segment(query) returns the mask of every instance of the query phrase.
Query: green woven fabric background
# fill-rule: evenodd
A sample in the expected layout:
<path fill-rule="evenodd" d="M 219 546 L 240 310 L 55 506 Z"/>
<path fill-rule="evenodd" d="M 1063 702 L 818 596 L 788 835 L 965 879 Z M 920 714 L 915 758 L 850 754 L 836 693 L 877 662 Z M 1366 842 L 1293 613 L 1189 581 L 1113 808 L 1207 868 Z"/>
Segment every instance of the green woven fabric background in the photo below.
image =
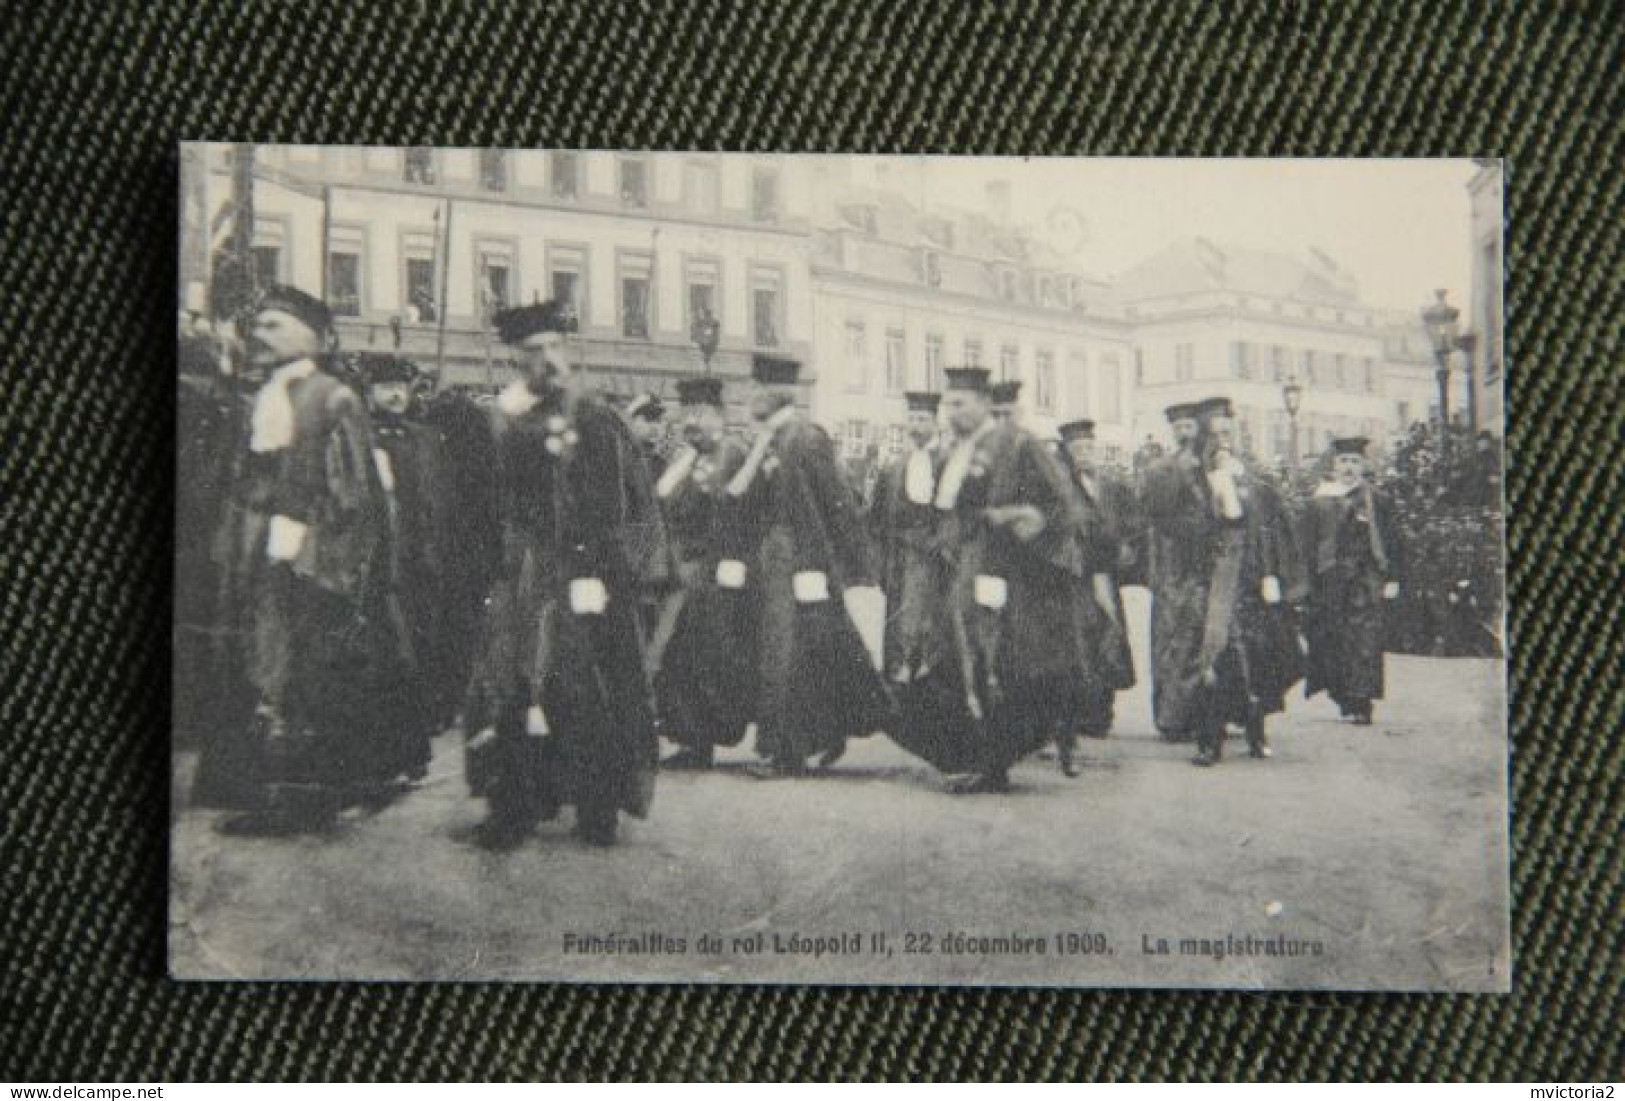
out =
<path fill-rule="evenodd" d="M 1622 903 L 1622 420 L 1625 22 L 1613 5 L 1459 2 L 1145 3 L 453 3 L 382 5 L 62 1 L 7 4 L 0 45 L 5 238 L 0 264 L 0 762 L 0 1078 L 39 1080 L 469 1077 L 1512 1077 L 1577 1081 L 1625 1075 L 1617 1028 L 1625 1003 Z M 176 145 L 179 139 L 1007 153 L 1269 155 L 1501 155 L 1510 159 L 1509 277 L 1516 993 L 1505 998 L 1078 992 L 170 984 L 164 977 Z"/>

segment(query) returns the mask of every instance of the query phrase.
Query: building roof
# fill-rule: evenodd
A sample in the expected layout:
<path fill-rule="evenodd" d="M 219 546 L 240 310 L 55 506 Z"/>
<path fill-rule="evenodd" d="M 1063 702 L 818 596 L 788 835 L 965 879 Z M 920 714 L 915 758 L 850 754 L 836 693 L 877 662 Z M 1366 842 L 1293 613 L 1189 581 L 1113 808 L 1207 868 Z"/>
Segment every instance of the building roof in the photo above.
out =
<path fill-rule="evenodd" d="M 1205 237 L 1192 237 L 1173 244 L 1123 274 L 1117 282 L 1117 297 L 1124 302 L 1224 291 L 1305 302 L 1343 306 L 1361 304 L 1356 279 L 1325 252 L 1311 247 L 1303 258 L 1219 243 Z"/>

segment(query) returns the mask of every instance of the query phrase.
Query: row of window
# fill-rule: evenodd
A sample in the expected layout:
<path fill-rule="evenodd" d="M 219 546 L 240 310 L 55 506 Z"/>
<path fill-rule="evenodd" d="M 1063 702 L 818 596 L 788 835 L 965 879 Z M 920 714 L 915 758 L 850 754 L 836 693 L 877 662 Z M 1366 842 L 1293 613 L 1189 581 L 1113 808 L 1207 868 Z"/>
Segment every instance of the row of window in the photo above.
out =
<path fill-rule="evenodd" d="M 958 364 L 945 363 L 945 337 L 939 333 L 926 333 L 918 371 L 911 368 L 906 335 L 902 328 L 888 327 L 884 331 L 880 369 L 884 392 L 896 396 L 915 386 L 931 391 L 941 391 L 943 366 L 984 366 L 983 343 L 980 337 L 964 337 Z M 1055 412 L 1060 401 L 1054 351 L 1042 347 L 1034 352 L 1032 379 L 1024 379 L 1017 345 L 1002 344 L 999 351 L 997 378 L 1032 383 L 1028 396 L 1034 409 L 1046 413 Z M 852 393 L 870 393 L 874 368 L 867 325 L 860 321 L 848 321 L 845 326 L 845 388 Z M 1122 386 L 1119 360 L 1113 352 L 1101 356 L 1098 418 L 1113 423 L 1122 421 Z M 1073 349 L 1068 356 L 1069 373 L 1075 381 L 1077 414 L 1090 415 L 1087 357 L 1082 350 Z"/>
<path fill-rule="evenodd" d="M 1267 381 L 1284 382 L 1294 376 L 1308 388 L 1378 392 L 1378 375 L 1376 360 L 1371 357 L 1357 357 L 1308 349 L 1292 349 L 1283 345 L 1267 345 L 1235 340 L 1228 345 L 1228 377 L 1241 381 Z M 1172 382 L 1189 382 L 1206 375 L 1198 371 L 1198 344 L 1181 343 L 1174 346 Z M 1140 382 L 1148 382 L 1142 358 L 1136 365 Z"/>
<path fill-rule="evenodd" d="M 712 158 L 687 158 L 683 163 L 684 206 L 701 213 L 714 214 L 720 210 L 720 163 Z M 616 194 L 621 205 L 629 209 L 648 209 L 651 201 L 653 165 L 646 154 L 623 154 L 617 157 Z M 582 190 L 581 154 L 571 151 L 548 152 L 547 189 L 553 198 L 566 201 L 578 199 Z M 777 169 L 760 166 L 752 168 L 750 213 L 754 222 L 774 224 L 780 219 L 780 181 Z M 510 155 L 507 149 L 478 149 L 476 177 L 479 189 L 498 194 L 509 192 L 511 184 Z M 441 182 L 436 150 L 431 147 L 409 147 L 403 151 L 402 178 L 408 184 L 431 186 Z"/>
<path fill-rule="evenodd" d="M 844 459 L 857 460 L 872 458 L 883 464 L 906 450 L 909 445 L 905 426 L 897 423 L 880 425 L 863 419 L 849 419 L 835 426 L 834 436 L 841 455 Z M 1124 462 L 1124 450 L 1116 445 L 1102 445 L 1098 450 L 1099 459 L 1108 465 Z"/>
<path fill-rule="evenodd" d="M 440 320 L 442 287 L 435 233 L 410 231 L 402 236 L 400 313 L 408 324 L 431 323 Z M 655 291 L 656 269 L 653 253 L 618 249 L 616 253 L 616 325 L 619 335 L 629 339 L 650 340 L 657 318 Z M 335 227 L 331 233 L 327 263 L 327 299 L 337 316 L 359 317 L 363 312 L 365 271 L 363 234 L 355 227 Z M 487 321 L 495 311 L 519 301 L 515 242 L 502 240 L 476 240 L 473 262 L 472 276 L 478 317 Z M 751 344 L 763 348 L 780 347 L 783 337 L 785 300 L 782 269 L 751 264 L 747 273 L 749 300 L 748 322 Z M 589 251 L 584 245 L 548 245 L 545 295 L 570 304 L 579 318 L 589 317 L 587 298 Z M 690 333 L 701 319 L 722 320 L 723 264 L 714 258 L 684 258 L 682 277 L 685 284 L 683 328 Z M 253 248 L 260 286 L 286 279 L 283 242 L 275 232 L 262 235 Z"/>

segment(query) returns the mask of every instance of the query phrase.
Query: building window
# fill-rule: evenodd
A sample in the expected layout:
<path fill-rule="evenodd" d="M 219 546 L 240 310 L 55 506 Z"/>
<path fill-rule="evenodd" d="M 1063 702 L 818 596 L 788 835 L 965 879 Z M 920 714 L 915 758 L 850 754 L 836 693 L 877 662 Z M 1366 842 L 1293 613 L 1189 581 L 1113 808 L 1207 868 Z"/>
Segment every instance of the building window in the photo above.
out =
<path fill-rule="evenodd" d="M 621 253 L 618 257 L 618 282 L 620 297 L 621 334 L 628 339 L 649 339 L 652 327 L 653 301 L 653 256 L 647 253 Z"/>
<path fill-rule="evenodd" d="M 434 160 L 434 152 L 431 147 L 415 146 L 407 148 L 404 152 L 403 178 L 406 183 L 412 184 L 431 185 L 436 182 L 436 176 Z"/>
<path fill-rule="evenodd" d="M 848 420 L 844 424 L 841 434 L 841 450 L 843 458 L 860 459 L 865 456 L 868 433 L 868 422 L 861 420 Z"/>
<path fill-rule="evenodd" d="M 336 248 L 329 253 L 328 263 L 327 302 L 336 316 L 358 317 L 361 312 L 361 257 L 358 251 L 340 250 Z"/>
<path fill-rule="evenodd" d="M 1350 380 L 1348 374 L 1348 368 L 1347 357 L 1340 353 L 1336 353 L 1333 357 L 1333 375 L 1335 388 L 1346 389 L 1350 388 Z"/>
<path fill-rule="evenodd" d="M 1100 376 L 1101 388 L 1101 418 L 1108 423 L 1119 423 L 1123 420 L 1122 387 L 1120 368 L 1117 357 L 1113 352 L 1102 356 Z"/>
<path fill-rule="evenodd" d="M 436 273 L 436 235 L 432 233 L 410 233 L 403 239 L 403 249 L 405 315 L 409 323 L 428 323 L 438 320 L 438 299 Z"/>
<path fill-rule="evenodd" d="M 979 339 L 967 337 L 964 341 L 963 348 L 963 365 L 967 367 L 980 367 L 982 363 L 982 344 Z"/>
<path fill-rule="evenodd" d="M 1375 393 L 1377 389 L 1377 382 L 1375 362 L 1372 357 L 1365 357 L 1362 362 L 1362 378 L 1364 390 L 1368 393 Z"/>
<path fill-rule="evenodd" d="M 579 157 L 575 152 L 555 151 L 549 154 L 549 172 L 552 196 L 559 199 L 576 199 L 579 193 Z"/>
<path fill-rule="evenodd" d="M 479 172 L 480 186 L 487 191 L 501 193 L 508 190 L 508 170 L 507 151 L 502 149 L 481 149 L 479 153 Z"/>
<path fill-rule="evenodd" d="M 691 160 L 684 163 L 684 186 L 687 205 L 694 211 L 704 214 L 715 214 L 719 208 L 718 164 L 714 161 L 701 161 Z"/>
<path fill-rule="evenodd" d="M 863 322 L 848 321 L 845 326 L 845 354 L 847 369 L 847 389 L 852 392 L 866 392 L 868 388 L 866 333 Z"/>
<path fill-rule="evenodd" d="M 921 257 L 921 279 L 928 286 L 940 286 L 942 280 L 940 256 L 934 249 L 927 248 L 922 250 Z"/>
<path fill-rule="evenodd" d="M 587 253 L 586 248 L 571 246 L 550 246 L 548 250 L 548 297 L 568 306 L 579 322 L 586 316 L 586 305 L 584 297 L 586 287 Z"/>
<path fill-rule="evenodd" d="M 362 301 L 362 263 L 364 235 L 360 227 L 333 226 L 329 234 L 327 265 L 326 298 L 335 315 L 354 317 L 361 315 Z"/>
<path fill-rule="evenodd" d="M 1231 359 L 1232 377 L 1241 380 L 1252 380 L 1255 376 L 1255 346 L 1248 342 L 1242 341 L 1236 341 L 1231 343 Z"/>
<path fill-rule="evenodd" d="M 779 272 L 769 269 L 754 269 L 751 275 L 752 297 L 752 316 L 751 323 L 754 342 L 759 347 L 776 347 L 780 345 L 784 303 L 782 289 L 783 277 Z"/>
<path fill-rule="evenodd" d="M 619 192 L 621 204 L 629 208 L 643 209 L 648 207 L 648 162 L 642 158 L 623 158 L 619 162 Z"/>
<path fill-rule="evenodd" d="M 513 245 L 505 243 L 477 241 L 475 284 L 480 315 L 487 319 L 498 310 L 505 308 L 513 303 L 512 287 L 515 267 Z"/>
<path fill-rule="evenodd" d="M 906 445 L 906 439 L 904 426 L 900 424 L 893 424 L 887 427 L 885 438 L 885 458 L 889 458 L 904 452 Z"/>
<path fill-rule="evenodd" d="M 907 388 L 906 353 L 905 333 L 899 329 L 888 329 L 886 337 L 886 389 L 888 394 L 900 394 Z"/>
<path fill-rule="evenodd" d="M 1019 357 L 1019 349 L 1014 345 L 1005 344 L 1001 346 L 999 360 L 999 379 L 1004 380 L 1016 380 L 1020 378 Z"/>
<path fill-rule="evenodd" d="M 1194 344 L 1184 343 L 1175 346 L 1175 382 L 1188 382 L 1194 379 L 1195 367 Z"/>
<path fill-rule="evenodd" d="M 1005 267 L 999 270 L 999 296 L 1008 301 L 1015 301 L 1017 297 L 1017 289 L 1018 279 L 1017 272 L 1012 268 Z"/>
<path fill-rule="evenodd" d="M 752 217 L 757 223 L 776 223 L 779 219 L 779 176 L 776 169 L 758 167 L 753 169 L 752 184 Z"/>
<path fill-rule="evenodd" d="M 1270 351 L 1271 365 L 1273 381 L 1284 382 L 1288 378 L 1290 358 L 1287 347 L 1277 345 L 1272 345 Z"/>
<path fill-rule="evenodd" d="M 925 339 L 925 389 L 931 392 L 939 392 L 941 388 L 944 346 L 944 337 L 938 333 L 928 333 Z"/>
<path fill-rule="evenodd" d="M 1396 414 L 1396 422 L 1401 429 L 1408 427 L 1411 422 L 1411 416 L 1410 403 L 1406 401 L 1398 401 L 1395 406 Z"/>
<path fill-rule="evenodd" d="M 685 261 L 686 310 L 686 324 L 690 333 L 697 319 L 707 316 L 717 320 L 721 317 L 719 301 L 720 263 L 713 259 L 693 259 Z"/>
<path fill-rule="evenodd" d="M 1301 354 L 1301 368 L 1300 372 L 1302 381 L 1305 386 L 1313 387 L 1317 381 L 1317 355 L 1312 349 L 1304 349 Z"/>
<path fill-rule="evenodd" d="M 1071 379 L 1068 389 L 1073 398 L 1073 403 L 1080 415 L 1088 416 L 1092 407 L 1086 353 L 1080 349 L 1074 349 L 1068 355 L 1068 372 Z"/>
<path fill-rule="evenodd" d="M 1034 395 L 1035 407 L 1042 412 L 1051 412 L 1055 404 L 1055 384 L 1053 354 L 1047 350 L 1038 350 L 1035 354 Z"/>

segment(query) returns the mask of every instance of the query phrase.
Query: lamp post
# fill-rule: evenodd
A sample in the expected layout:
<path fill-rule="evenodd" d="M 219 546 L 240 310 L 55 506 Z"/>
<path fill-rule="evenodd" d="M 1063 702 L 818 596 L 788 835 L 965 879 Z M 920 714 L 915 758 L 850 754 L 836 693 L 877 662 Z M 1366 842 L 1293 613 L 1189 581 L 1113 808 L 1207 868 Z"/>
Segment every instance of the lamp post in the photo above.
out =
<path fill-rule="evenodd" d="M 1301 408 L 1303 389 L 1295 375 L 1288 378 L 1282 388 L 1282 400 L 1290 421 L 1290 440 L 1288 450 L 1289 466 L 1293 488 L 1295 492 L 1299 477 L 1299 439 L 1298 416 Z"/>
<path fill-rule="evenodd" d="M 697 311 L 691 326 L 691 337 L 701 354 L 706 374 L 710 375 L 712 360 L 718 347 L 720 331 L 720 324 L 708 308 L 703 308 Z"/>
<path fill-rule="evenodd" d="M 1441 289 L 1436 291 L 1436 301 L 1421 311 L 1421 317 L 1430 337 L 1437 361 L 1436 376 L 1439 392 L 1440 424 L 1440 454 L 1441 474 L 1448 469 L 1449 453 L 1449 380 L 1451 357 L 1458 347 L 1457 325 L 1460 311 L 1446 301 L 1447 292 Z"/>
<path fill-rule="evenodd" d="M 1464 332 L 1457 339 L 1457 346 L 1464 356 L 1463 364 L 1467 381 L 1467 406 L 1469 427 L 1472 435 L 1476 440 L 1478 428 L 1478 394 L 1475 358 L 1477 335 L 1471 332 Z"/>

